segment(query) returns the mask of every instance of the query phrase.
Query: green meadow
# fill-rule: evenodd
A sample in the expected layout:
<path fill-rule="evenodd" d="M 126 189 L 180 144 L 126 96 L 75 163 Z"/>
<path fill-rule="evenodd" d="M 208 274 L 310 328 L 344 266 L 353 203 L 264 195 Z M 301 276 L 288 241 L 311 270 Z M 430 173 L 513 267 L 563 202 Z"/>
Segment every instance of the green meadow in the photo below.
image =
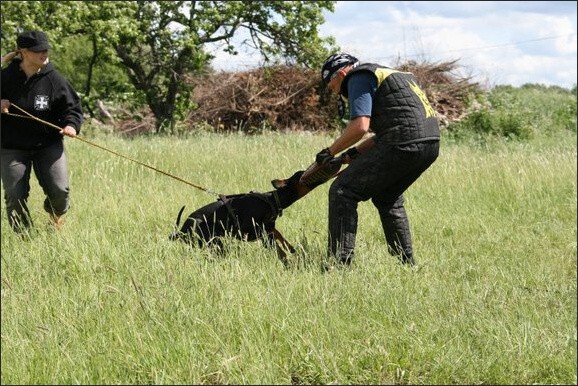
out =
<path fill-rule="evenodd" d="M 129 139 L 103 135 L 90 139 L 100 145 L 209 190 L 203 190 L 80 141 L 66 137 L 72 205 L 62 230 L 54 230 L 42 208 L 43 194 L 34 176 L 29 202 L 35 227 L 25 238 L 11 232 L 2 200 L 1 226 L 1 384 L 577 384 L 577 202 L 577 148 L 575 131 L 523 141 L 493 140 L 462 144 L 443 140 L 439 159 L 406 194 L 406 205 L 410 218 L 418 267 L 405 267 L 388 254 L 377 212 L 369 201 L 360 205 L 356 256 L 351 269 L 322 273 L 327 233 L 327 182 L 284 211 L 276 223 L 279 230 L 297 249 L 287 270 L 262 243 L 227 240 L 223 254 L 168 240 L 180 208 L 185 205 L 184 215 L 218 198 L 214 195 L 273 190 L 269 181 L 308 167 L 317 152 L 331 142 L 334 135 L 264 133 L 260 135 L 203 133 L 180 137 L 141 137 Z"/>

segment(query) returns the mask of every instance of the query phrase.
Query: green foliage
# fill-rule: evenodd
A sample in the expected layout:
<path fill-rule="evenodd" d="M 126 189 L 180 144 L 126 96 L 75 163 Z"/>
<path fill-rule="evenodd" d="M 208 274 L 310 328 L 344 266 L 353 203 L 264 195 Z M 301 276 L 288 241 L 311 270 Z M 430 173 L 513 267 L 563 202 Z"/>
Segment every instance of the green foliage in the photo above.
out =
<path fill-rule="evenodd" d="M 23 1 L 2 3 L 1 36 L 3 50 L 12 50 L 18 33 L 23 30 L 42 29 L 49 34 L 53 50 L 54 63 L 72 82 L 81 95 L 88 112 L 92 112 L 98 99 L 113 104 L 122 103 L 124 108 L 133 111 L 147 105 L 155 116 L 157 132 L 176 134 L 183 132 L 183 121 L 194 107 L 191 84 L 187 79 L 210 71 L 211 56 L 205 51 L 208 44 L 221 43 L 226 52 L 235 55 L 239 48 L 234 37 L 243 31 L 251 37 L 242 43 L 256 48 L 261 52 L 265 64 L 285 63 L 318 68 L 321 62 L 334 47 L 334 38 L 319 38 L 318 29 L 323 22 L 322 11 L 333 11 L 335 2 L 267 1 L 256 2 L 230 1 L 167 2 L 103 1 Z M 576 86 L 571 91 L 555 86 L 527 84 L 519 88 L 499 86 L 484 94 L 472 96 L 468 110 L 460 121 L 448 124 L 445 136 L 450 140 L 483 142 L 492 137 L 513 141 L 526 141 L 539 136 L 565 131 L 577 132 Z M 261 126 L 250 129 L 256 132 L 266 131 L 269 123 L 263 122 Z M 326 97 L 324 90 L 318 90 L 323 103 L 335 103 Z M 334 116 L 328 127 L 343 126 Z"/>
<path fill-rule="evenodd" d="M 206 51 L 206 45 L 224 43 L 225 51 L 235 55 L 237 51 L 233 37 L 243 30 L 251 37 L 240 45 L 250 45 L 261 53 L 266 64 L 282 60 L 306 66 L 317 65 L 325 58 L 329 48 L 335 41 L 331 38 L 319 38 L 318 29 L 323 22 L 322 10 L 333 10 L 334 2 L 268 1 L 253 2 L 237 1 L 153 1 L 149 2 L 121 1 L 112 2 L 94 1 L 51 1 L 3 3 L 2 16 L 2 43 L 9 42 L 11 47 L 19 30 L 32 28 L 45 30 L 59 48 L 61 39 L 70 36 L 84 35 L 93 43 L 92 64 L 105 70 L 104 64 L 121 65 L 134 88 L 145 95 L 146 102 L 157 119 L 157 131 L 172 131 L 178 120 L 183 118 L 192 107 L 190 83 L 184 81 L 184 76 L 192 76 L 206 70 L 212 58 Z M 101 95 L 106 91 L 98 84 L 98 90 L 94 94 Z"/>
<path fill-rule="evenodd" d="M 104 61 L 95 56 L 90 36 L 81 35 L 63 38 L 59 49 L 51 51 L 51 61 L 55 66 L 72 84 L 82 98 L 83 107 L 91 116 L 95 115 L 96 106 L 98 101 L 106 101 L 110 104 L 122 104 L 124 108 L 130 110 L 141 109 L 147 104 L 144 94 L 136 90 L 130 81 L 124 69 L 110 61 Z"/>
<path fill-rule="evenodd" d="M 528 140 L 539 135 L 549 135 L 562 131 L 576 132 L 577 113 L 576 106 L 576 92 L 568 90 L 555 86 L 547 86 L 528 84 L 518 88 L 510 86 L 499 86 L 484 94 L 480 94 L 472 98 L 469 105 L 469 110 L 461 120 L 448 125 L 447 130 L 450 139 L 466 139 L 482 140 L 488 136 L 512 140 Z"/>

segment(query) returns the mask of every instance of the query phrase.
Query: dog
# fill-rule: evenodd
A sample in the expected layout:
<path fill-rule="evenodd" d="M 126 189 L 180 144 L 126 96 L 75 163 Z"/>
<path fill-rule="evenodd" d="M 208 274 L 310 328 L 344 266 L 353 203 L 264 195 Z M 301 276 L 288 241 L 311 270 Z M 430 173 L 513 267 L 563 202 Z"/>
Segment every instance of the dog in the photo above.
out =
<path fill-rule="evenodd" d="M 222 248 L 222 238 L 228 235 L 244 241 L 262 240 L 269 247 L 275 246 L 280 260 L 287 267 L 288 263 L 287 252 L 295 254 L 295 249 L 281 234 L 276 227 L 276 220 L 282 215 L 282 211 L 303 197 L 316 187 L 335 175 L 328 173 L 321 174 L 322 178 L 315 181 L 310 180 L 304 181 L 302 177 L 306 171 L 300 170 L 287 179 L 275 179 L 271 181 L 274 190 L 262 193 L 253 192 L 230 195 L 222 195 L 214 202 L 200 208 L 191 213 L 184 222 L 181 228 L 170 235 L 170 240 L 180 240 L 201 246 L 206 245 L 215 245 Z M 180 220 L 185 207 L 184 205 L 178 213 L 175 230 L 179 228 Z"/>

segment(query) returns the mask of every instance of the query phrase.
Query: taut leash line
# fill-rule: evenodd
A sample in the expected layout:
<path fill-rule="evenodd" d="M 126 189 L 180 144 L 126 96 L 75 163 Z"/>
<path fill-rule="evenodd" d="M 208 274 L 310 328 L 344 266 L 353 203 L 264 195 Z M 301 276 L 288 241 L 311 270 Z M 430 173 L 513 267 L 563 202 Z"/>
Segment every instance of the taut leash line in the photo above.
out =
<path fill-rule="evenodd" d="M 211 194 L 215 195 L 220 196 L 220 194 L 216 192 L 193 183 L 176 176 L 134 159 L 109 149 L 83 138 L 77 135 L 71 138 L 77 139 L 81 141 L 111 153 L 122 158 L 129 160 L 150 169 L 165 175 Z M 44 124 L 54 128 L 60 131 L 61 128 L 49 122 L 43 120 L 29 113 L 18 106 L 12 103 L 10 104 L 27 115 L 14 114 L 12 113 L 3 112 L 3 114 L 9 115 L 17 117 L 33 119 L 38 121 Z"/>

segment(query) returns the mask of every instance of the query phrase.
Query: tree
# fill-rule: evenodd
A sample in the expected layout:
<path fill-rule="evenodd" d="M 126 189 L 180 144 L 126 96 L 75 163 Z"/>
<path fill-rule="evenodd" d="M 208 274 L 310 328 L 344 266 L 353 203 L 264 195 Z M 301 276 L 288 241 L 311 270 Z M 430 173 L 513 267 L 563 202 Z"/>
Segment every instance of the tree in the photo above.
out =
<path fill-rule="evenodd" d="M 55 43 L 70 35 L 87 35 L 93 47 L 93 63 L 115 63 L 123 67 L 135 89 L 141 92 L 155 117 L 157 132 L 172 131 L 177 121 L 193 108 L 190 87 L 184 80 L 185 75 L 195 75 L 207 70 L 213 57 L 207 52 L 207 44 L 223 43 L 225 51 L 232 55 L 238 53 L 234 38 L 240 31 L 246 31 L 249 37 L 238 44 L 251 47 L 258 51 L 266 64 L 280 63 L 308 66 L 318 66 L 333 46 L 334 38 L 320 38 L 318 28 L 324 21 L 322 10 L 334 11 L 334 2 L 330 1 L 120 1 L 112 2 L 90 1 L 83 2 L 67 1 L 22 2 L 2 2 L 2 46 L 13 45 L 17 33 L 24 29 L 41 29 L 46 31 Z"/>

